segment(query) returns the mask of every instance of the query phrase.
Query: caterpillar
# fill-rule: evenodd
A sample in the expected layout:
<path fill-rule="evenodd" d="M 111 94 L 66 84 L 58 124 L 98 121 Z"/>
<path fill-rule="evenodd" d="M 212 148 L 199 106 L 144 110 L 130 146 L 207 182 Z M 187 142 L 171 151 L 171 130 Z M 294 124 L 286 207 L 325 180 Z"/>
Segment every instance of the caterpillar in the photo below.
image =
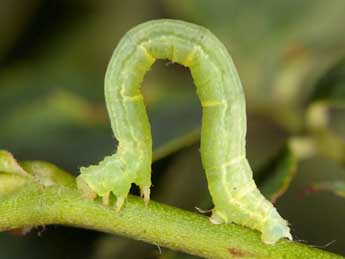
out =
<path fill-rule="evenodd" d="M 189 68 L 193 79 L 202 108 L 201 145 L 201 159 L 207 178 L 208 186 L 214 205 L 210 221 L 215 224 L 233 222 L 260 231 L 262 242 L 272 244 L 282 238 L 292 239 L 288 225 L 269 201 L 265 199 L 257 188 L 252 176 L 252 171 L 246 157 L 246 121 L 245 100 L 240 79 L 231 58 L 224 45 L 206 28 L 180 20 L 161 19 L 143 23 L 129 30 L 118 44 L 108 66 L 105 78 L 105 94 L 106 104 L 114 134 L 119 142 L 116 153 L 106 157 L 99 164 L 81 168 L 77 181 L 79 188 L 88 197 L 102 196 L 104 204 L 108 204 L 110 192 L 116 196 L 116 211 L 120 210 L 129 192 L 132 183 L 138 185 L 146 205 L 150 198 L 152 151 L 152 138 L 148 119 L 140 89 L 144 76 L 156 59 L 166 59 Z"/>

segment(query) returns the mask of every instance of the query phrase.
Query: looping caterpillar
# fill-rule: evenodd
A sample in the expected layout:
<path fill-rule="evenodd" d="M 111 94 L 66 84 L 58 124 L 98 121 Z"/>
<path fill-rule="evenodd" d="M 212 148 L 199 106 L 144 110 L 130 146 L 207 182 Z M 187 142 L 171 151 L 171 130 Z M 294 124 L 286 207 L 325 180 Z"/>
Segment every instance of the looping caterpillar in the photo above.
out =
<path fill-rule="evenodd" d="M 264 198 L 253 181 L 251 168 L 246 158 L 245 148 L 246 120 L 245 101 L 241 83 L 235 67 L 224 45 L 207 29 L 187 22 L 166 19 L 147 22 L 133 28 L 124 36 L 116 48 L 110 61 L 105 78 L 105 98 L 113 132 L 119 143 L 117 151 L 114 155 L 106 157 L 97 165 L 82 169 L 77 181 L 80 189 L 86 194 L 92 197 L 98 195 L 103 197 L 104 204 L 108 204 L 108 198 L 111 191 L 117 198 L 116 207 L 119 211 L 127 196 L 132 182 L 139 186 L 145 202 L 149 201 L 151 181 L 152 141 L 149 123 L 140 89 L 144 76 L 156 59 L 167 59 L 185 66 L 190 69 L 202 107 L 201 154 L 202 161 L 207 177 L 209 190 L 215 206 L 210 219 L 212 223 L 234 222 L 261 231 L 263 242 L 271 244 L 284 237 L 292 239 L 287 223 L 278 213 L 271 203 Z"/>

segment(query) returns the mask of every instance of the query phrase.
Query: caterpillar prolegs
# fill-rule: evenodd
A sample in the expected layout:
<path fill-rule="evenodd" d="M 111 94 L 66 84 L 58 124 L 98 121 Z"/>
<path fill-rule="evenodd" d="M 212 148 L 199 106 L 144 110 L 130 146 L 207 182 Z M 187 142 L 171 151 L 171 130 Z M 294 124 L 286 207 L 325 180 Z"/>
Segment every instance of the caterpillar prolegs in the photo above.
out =
<path fill-rule="evenodd" d="M 110 193 L 117 197 L 116 209 L 119 210 L 128 194 L 131 184 L 138 184 L 146 204 L 149 200 L 151 182 L 152 140 L 149 123 L 140 89 L 145 74 L 157 59 L 167 59 L 185 66 L 190 69 L 202 107 L 201 154 L 203 166 L 207 175 L 208 185 L 214 204 L 214 208 L 210 219 L 211 223 L 234 222 L 261 231 L 263 242 L 271 244 L 284 237 L 292 239 L 287 223 L 278 213 L 271 203 L 264 198 L 257 188 L 252 177 L 252 172 L 247 160 L 245 150 L 246 120 L 245 101 L 241 83 L 235 67 L 225 47 L 213 34 L 203 27 L 182 21 L 165 19 L 146 22 L 131 29 L 122 39 L 116 48 L 110 61 L 105 78 L 105 98 L 113 132 L 119 143 L 117 151 L 114 155 L 107 157 L 97 165 L 81 169 L 81 174 L 78 178 L 78 186 L 85 194 L 101 196 L 106 204 Z"/>

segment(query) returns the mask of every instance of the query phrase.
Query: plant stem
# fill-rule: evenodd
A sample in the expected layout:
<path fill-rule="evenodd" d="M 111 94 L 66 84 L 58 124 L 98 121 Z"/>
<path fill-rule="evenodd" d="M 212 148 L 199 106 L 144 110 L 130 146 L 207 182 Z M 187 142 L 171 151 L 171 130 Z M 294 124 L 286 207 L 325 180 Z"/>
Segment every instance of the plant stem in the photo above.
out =
<path fill-rule="evenodd" d="M 0 196 L 0 231 L 33 226 L 51 224 L 59 224 L 96 230 L 121 235 L 192 254 L 207 258 L 293 258 L 311 258 L 315 259 L 322 258 L 343 258 L 343 257 L 298 243 L 283 240 L 274 245 L 266 245 L 261 242 L 259 233 L 244 227 L 233 224 L 214 225 L 209 222 L 207 217 L 151 201 L 146 208 L 143 200 L 131 195 L 121 213 L 116 213 L 113 207 L 114 199 L 110 200 L 111 207 L 104 207 L 100 201 L 95 201 L 84 199 L 75 187 L 64 185 L 43 186 L 33 182 L 29 183 L 21 187 L 14 193 Z M 65 176 L 60 174 L 60 178 Z"/>

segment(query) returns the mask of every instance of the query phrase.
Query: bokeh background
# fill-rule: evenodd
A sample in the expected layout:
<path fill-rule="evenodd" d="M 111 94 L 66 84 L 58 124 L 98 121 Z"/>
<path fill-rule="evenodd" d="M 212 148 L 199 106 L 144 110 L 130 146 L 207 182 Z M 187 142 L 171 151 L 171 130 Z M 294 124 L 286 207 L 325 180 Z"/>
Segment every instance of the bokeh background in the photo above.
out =
<path fill-rule="evenodd" d="M 80 166 L 93 164 L 117 149 L 106 112 L 103 93 L 104 73 L 113 50 L 124 33 L 138 23 L 157 18 L 176 18 L 200 24 L 210 29 L 227 47 L 238 69 L 246 93 L 248 120 L 247 152 L 259 185 L 271 199 L 273 194 L 277 208 L 290 223 L 295 239 L 308 244 L 345 255 L 345 144 L 345 2 L 341 0 L 326 1 L 320 0 L 263 1 L 219 0 L 214 1 L 198 0 L 97 1 L 93 0 L 0 0 L 0 149 L 10 150 L 18 160 L 43 160 L 51 162 L 76 175 Z M 156 63 L 145 78 L 142 89 L 153 131 L 155 161 L 153 165 L 153 199 L 195 212 L 197 207 L 204 209 L 212 208 L 198 150 L 201 111 L 189 71 L 181 66 L 163 60 Z M 25 236 L 19 232 L 0 233 L 0 258 L 61 258 L 105 259 L 118 258 L 190 258 L 194 257 L 117 236 L 59 226 L 37 227 Z M 133 193 L 138 193 L 134 186 Z"/>

